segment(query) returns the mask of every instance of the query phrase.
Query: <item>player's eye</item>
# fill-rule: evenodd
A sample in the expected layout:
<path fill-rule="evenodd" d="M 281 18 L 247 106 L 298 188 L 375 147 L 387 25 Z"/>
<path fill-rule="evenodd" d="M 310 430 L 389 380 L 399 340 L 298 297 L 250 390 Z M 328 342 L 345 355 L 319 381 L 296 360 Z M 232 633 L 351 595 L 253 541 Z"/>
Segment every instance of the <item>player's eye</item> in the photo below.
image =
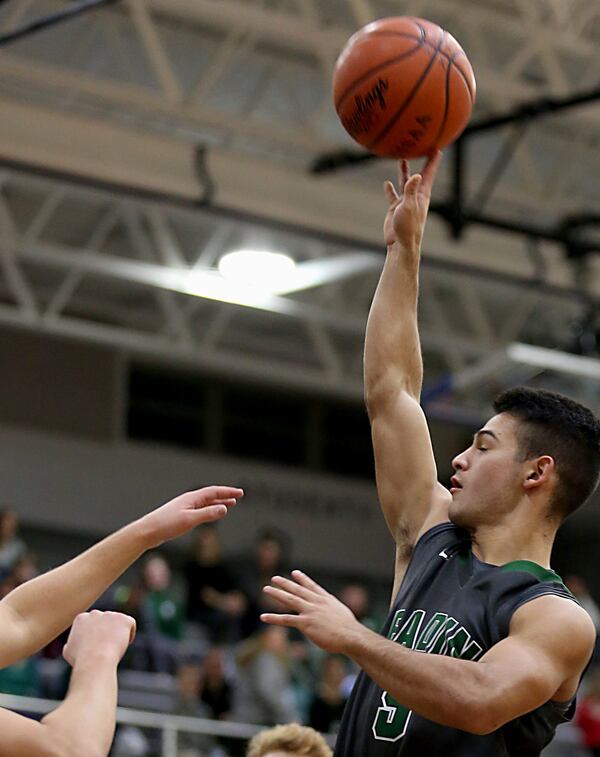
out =
<path fill-rule="evenodd" d="M 480 451 L 486 451 L 489 449 L 483 446 L 479 446 L 476 448 Z"/>

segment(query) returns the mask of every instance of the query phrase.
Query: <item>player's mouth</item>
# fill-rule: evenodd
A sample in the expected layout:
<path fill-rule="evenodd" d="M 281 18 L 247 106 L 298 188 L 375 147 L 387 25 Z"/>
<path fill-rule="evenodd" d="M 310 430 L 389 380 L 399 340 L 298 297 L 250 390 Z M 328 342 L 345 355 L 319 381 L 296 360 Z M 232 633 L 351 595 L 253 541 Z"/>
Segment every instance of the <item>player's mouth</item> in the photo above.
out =
<path fill-rule="evenodd" d="M 450 493 L 454 495 L 455 494 L 463 488 L 462 485 L 458 479 L 454 476 L 451 479 L 451 484 Z"/>

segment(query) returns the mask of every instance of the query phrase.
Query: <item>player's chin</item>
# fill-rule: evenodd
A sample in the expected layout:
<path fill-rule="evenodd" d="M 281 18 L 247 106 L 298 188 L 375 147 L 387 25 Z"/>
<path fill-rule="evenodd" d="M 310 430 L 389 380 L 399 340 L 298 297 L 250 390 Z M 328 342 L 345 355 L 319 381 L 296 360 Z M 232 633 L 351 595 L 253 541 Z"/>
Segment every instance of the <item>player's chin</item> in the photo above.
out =
<path fill-rule="evenodd" d="M 450 521 L 457 526 L 465 528 L 469 526 L 469 514 L 468 509 L 465 504 L 460 502 L 460 496 L 453 495 L 452 499 L 449 504 L 448 513 Z"/>

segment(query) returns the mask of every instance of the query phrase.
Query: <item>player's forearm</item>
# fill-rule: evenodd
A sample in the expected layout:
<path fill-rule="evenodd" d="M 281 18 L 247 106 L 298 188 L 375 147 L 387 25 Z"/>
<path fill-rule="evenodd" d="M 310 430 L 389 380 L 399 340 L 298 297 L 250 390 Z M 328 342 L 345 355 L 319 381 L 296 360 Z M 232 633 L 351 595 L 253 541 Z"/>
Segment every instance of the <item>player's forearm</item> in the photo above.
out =
<path fill-rule="evenodd" d="M 488 694 L 484 664 L 443 656 L 412 651 L 359 625 L 349 636 L 344 652 L 350 657 L 385 691 L 405 707 L 434 722 L 473 733 L 484 733 L 489 730 L 486 703 Z"/>
<path fill-rule="evenodd" d="M 42 723 L 48 731 L 48 739 L 62 745 L 65 757 L 104 757 L 108 754 L 114 733 L 117 698 L 117 660 L 112 656 L 100 653 L 76 664 L 72 674 L 68 693 L 63 703 L 55 710 L 43 718 Z"/>
<path fill-rule="evenodd" d="M 71 625 L 76 615 L 86 610 L 151 544 L 150 535 L 146 530 L 144 521 L 140 520 L 127 526 L 103 540 L 72 560 L 24 584 L 11 592 L 2 602 L 9 607 L 16 622 L 22 627 L 20 648 L 14 651 L 17 659 L 33 654 Z"/>
<path fill-rule="evenodd" d="M 397 243 L 388 247 L 385 263 L 374 297 L 367 324 L 364 363 L 365 395 L 368 406 L 372 407 L 392 390 L 404 389 L 417 399 L 420 395 L 423 373 L 423 369 L 417 320 L 418 283 L 420 250 L 417 244 L 410 250 Z"/>

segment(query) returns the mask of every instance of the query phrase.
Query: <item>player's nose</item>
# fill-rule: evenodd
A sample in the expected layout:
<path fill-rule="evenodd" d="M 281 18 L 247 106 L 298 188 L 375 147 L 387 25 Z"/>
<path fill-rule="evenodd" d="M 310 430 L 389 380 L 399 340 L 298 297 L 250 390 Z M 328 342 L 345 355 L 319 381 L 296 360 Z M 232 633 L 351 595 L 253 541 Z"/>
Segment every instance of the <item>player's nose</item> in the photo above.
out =
<path fill-rule="evenodd" d="M 466 452 L 466 450 L 455 456 L 451 463 L 454 470 L 457 471 L 464 471 L 468 466 L 468 462 Z"/>

